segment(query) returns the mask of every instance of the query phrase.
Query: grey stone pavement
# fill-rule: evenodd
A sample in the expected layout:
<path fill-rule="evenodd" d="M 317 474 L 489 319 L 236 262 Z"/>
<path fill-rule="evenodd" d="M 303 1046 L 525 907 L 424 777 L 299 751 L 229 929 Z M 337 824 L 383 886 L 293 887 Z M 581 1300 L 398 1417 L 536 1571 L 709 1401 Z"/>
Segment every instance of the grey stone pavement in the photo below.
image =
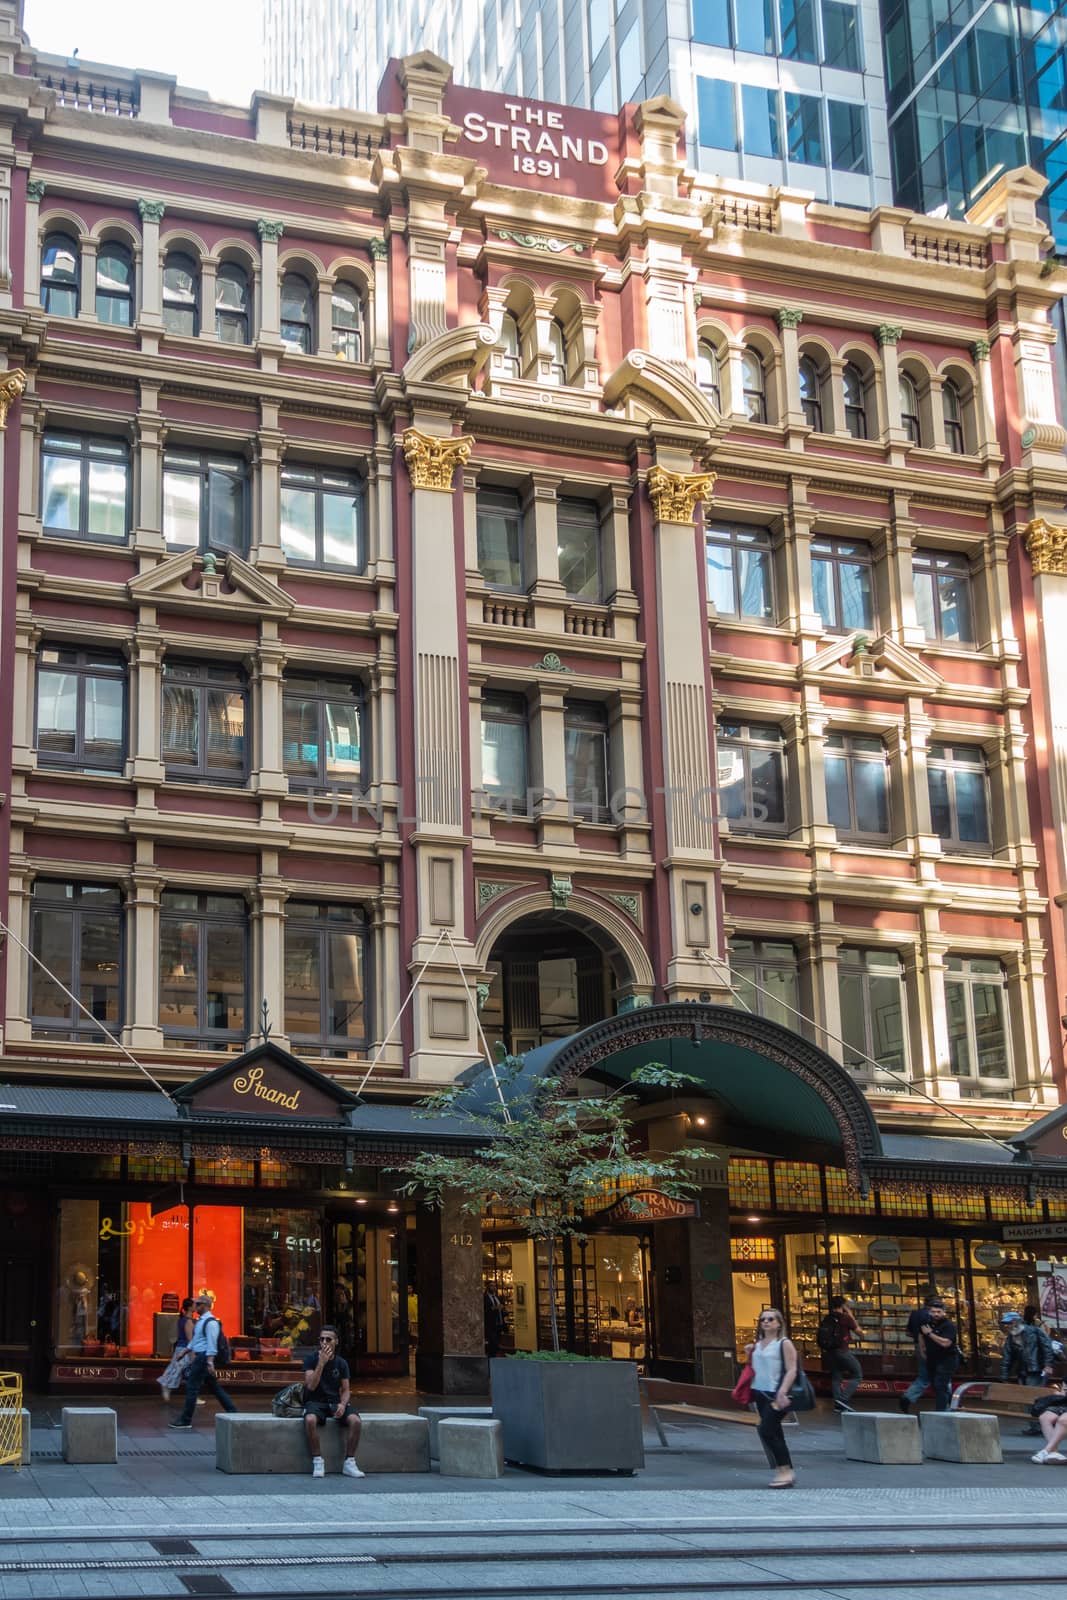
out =
<path fill-rule="evenodd" d="M 0 1600 L 189 1595 L 175 1560 L 165 1570 L 150 1541 L 172 1536 L 194 1541 L 196 1572 L 209 1568 L 230 1586 L 201 1591 L 259 1597 L 352 1596 L 497 1600 L 498 1595 L 554 1600 L 573 1595 L 659 1600 L 695 1594 L 712 1599 L 864 1600 L 875 1588 L 882 1600 L 915 1600 L 916 1590 L 935 1588 L 956 1600 L 1018 1600 L 1020 1585 L 1067 1590 L 1067 1468 L 1031 1464 L 1036 1442 L 1021 1436 L 1021 1422 L 1002 1420 L 1004 1464 L 979 1467 L 940 1463 L 884 1468 L 844 1461 L 837 1417 L 823 1408 L 786 1433 L 799 1475 L 796 1490 L 773 1494 L 755 1431 L 738 1425 L 668 1427 L 668 1449 L 646 1428 L 646 1469 L 632 1478 L 545 1477 L 509 1468 L 502 1480 L 473 1482 L 430 1475 L 380 1475 L 362 1479 L 222 1475 L 214 1466 L 214 1403 L 209 1399 L 190 1434 L 167 1432 L 174 1410 L 150 1398 L 114 1401 L 120 1417 L 119 1461 L 115 1465 L 69 1467 L 59 1457 L 61 1398 L 33 1402 L 32 1465 L 19 1471 L 0 1469 Z M 392 1394 L 358 1400 L 363 1411 L 417 1409 L 418 1398 Z M 29 1571 L 32 1560 L 55 1570 Z"/>

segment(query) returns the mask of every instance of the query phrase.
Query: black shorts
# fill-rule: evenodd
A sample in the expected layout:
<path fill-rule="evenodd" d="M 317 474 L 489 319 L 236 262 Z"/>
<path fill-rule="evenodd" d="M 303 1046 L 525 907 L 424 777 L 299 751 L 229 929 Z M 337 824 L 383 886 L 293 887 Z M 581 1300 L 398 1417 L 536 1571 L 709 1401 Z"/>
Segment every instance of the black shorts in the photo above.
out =
<path fill-rule="evenodd" d="M 311 1415 L 315 1416 L 320 1424 L 324 1423 L 331 1418 L 340 1422 L 344 1422 L 350 1417 L 359 1414 L 349 1402 L 342 1418 L 336 1418 L 336 1406 L 328 1401 L 320 1399 L 311 1398 L 305 1402 L 303 1412 L 305 1417 Z"/>

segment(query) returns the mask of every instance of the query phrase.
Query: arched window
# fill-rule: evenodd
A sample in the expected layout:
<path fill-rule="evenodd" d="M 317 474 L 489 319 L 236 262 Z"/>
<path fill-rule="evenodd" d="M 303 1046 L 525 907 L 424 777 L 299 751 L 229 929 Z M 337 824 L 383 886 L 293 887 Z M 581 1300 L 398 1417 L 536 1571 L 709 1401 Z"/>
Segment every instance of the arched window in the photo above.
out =
<path fill-rule="evenodd" d="M 955 454 L 965 454 L 965 441 L 963 421 L 963 406 L 959 387 L 952 379 L 945 379 L 942 386 L 942 405 L 946 446 Z"/>
<path fill-rule="evenodd" d="M 521 344 L 517 320 L 513 312 L 507 311 L 503 314 L 499 344 L 501 352 L 500 366 L 502 372 L 506 377 L 521 378 Z"/>
<path fill-rule="evenodd" d="M 244 267 L 234 262 L 226 262 L 219 266 L 216 281 L 215 308 L 215 328 L 217 338 L 222 342 L 244 345 L 250 342 L 250 298 L 249 276 Z"/>
<path fill-rule="evenodd" d="M 41 300 L 44 312 L 55 315 L 77 317 L 79 309 L 79 247 L 69 234 L 56 232 L 45 237 L 42 257 Z"/>
<path fill-rule="evenodd" d="M 97 258 L 96 281 L 96 309 L 98 321 L 117 326 L 130 326 L 132 322 L 133 278 L 132 254 L 128 246 L 118 241 L 109 241 L 101 245 Z"/>
<path fill-rule="evenodd" d="M 864 439 L 868 438 L 865 393 L 862 372 L 852 363 L 847 363 L 843 369 L 842 380 L 846 429 L 854 439 Z"/>
<path fill-rule="evenodd" d="M 356 363 L 362 359 L 362 325 L 363 317 L 362 300 L 357 290 L 351 284 L 339 283 L 333 287 L 331 305 L 332 350 L 336 358 Z"/>
<path fill-rule="evenodd" d="M 802 356 L 799 363 L 799 383 L 802 406 L 807 425 L 815 431 L 823 431 L 823 414 L 819 373 L 815 360 L 809 356 Z"/>
<path fill-rule="evenodd" d="M 901 374 L 899 381 L 899 399 L 902 428 L 911 443 L 921 446 L 922 438 L 918 393 L 915 382 L 908 374 Z"/>
<path fill-rule="evenodd" d="M 199 272 L 197 263 L 192 256 L 182 251 L 169 251 L 165 259 L 163 278 L 163 324 L 166 331 L 180 335 L 195 336 L 199 330 Z"/>
<path fill-rule="evenodd" d="M 566 341 L 562 325 L 558 318 L 553 318 L 549 325 L 549 345 L 551 352 L 551 357 L 549 370 L 551 383 L 562 386 L 567 383 Z"/>
<path fill-rule="evenodd" d="M 709 397 L 717 410 L 721 411 L 721 382 L 719 358 L 716 349 L 710 340 L 702 339 L 698 342 L 696 367 L 698 387 Z"/>
<path fill-rule="evenodd" d="M 742 378 L 744 409 L 745 414 L 749 420 L 764 424 L 767 420 L 767 409 L 764 366 L 761 357 L 752 347 L 745 347 L 742 356 Z"/>
<path fill-rule="evenodd" d="M 313 329 L 313 304 L 311 287 L 305 277 L 298 273 L 292 272 L 284 274 L 281 289 L 281 338 L 286 348 L 309 355 L 314 350 Z"/>

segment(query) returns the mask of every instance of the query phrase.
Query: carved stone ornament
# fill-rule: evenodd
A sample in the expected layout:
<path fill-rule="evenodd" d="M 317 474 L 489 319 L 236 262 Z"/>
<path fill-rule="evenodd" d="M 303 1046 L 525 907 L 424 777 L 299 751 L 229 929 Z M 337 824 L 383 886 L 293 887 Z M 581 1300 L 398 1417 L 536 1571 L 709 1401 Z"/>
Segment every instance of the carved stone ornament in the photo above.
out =
<path fill-rule="evenodd" d="M 496 237 L 524 248 L 558 254 L 570 249 L 576 254 L 583 254 L 587 246 L 580 242 L 562 240 L 553 237 L 527 233 L 520 233 L 510 230 L 497 228 L 492 231 Z"/>
<path fill-rule="evenodd" d="M 27 197 L 29 202 L 39 204 L 43 198 L 46 190 L 46 185 L 44 179 L 30 179 L 27 184 Z"/>
<path fill-rule="evenodd" d="M 276 221 L 264 219 L 258 219 L 256 224 L 257 232 L 261 240 L 277 243 L 283 235 L 284 225 L 281 221 Z"/>
<path fill-rule="evenodd" d="M 776 315 L 780 329 L 796 329 L 803 320 L 803 312 L 797 308 L 781 307 Z"/>
<path fill-rule="evenodd" d="M 989 360 L 991 353 L 991 342 L 987 339 L 982 338 L 973 342 L 971 346 L 971 354 L 976 363 Z"/>
<path fill-rule="evenodd" d="M 574 669 L 563 664 L 558 654 L 554 652 L 546 652 L 541 661 L 534 664 L 532 670 L 568 674 L 573 674 Z"/>
<path fill-rule="evenodd" d="M 6 429 L 8 411 L 11 403 L 24 393 L 27 381 L 25 370 L 16 369 L 0 375 L 0 432 Z"/>
<path fill-rule="evenodd" d="M 566 910 L 568 902 L 573 892 L 573 884 L 570 875 L 553 874 L 550 881 L 550 892 L 554 908 L 561 911 Z"/>
<path fill-rule="evenodd" d="M 1052 525 L 1042 516 L 1031 521 L 1023 531 L 1024 546 L 1030 558 L 1035 576 L 1044 575 L 1067 575 L 1067 526 Z"/>
<path fill-rule="evenodd" d="M 479 916 L 493 900 L 517 887 L 516 883 L 488 880 L 477 880 L 476 888 L 477 894 L 477 913 Z"/>
<path fill-rule="evenodd" d="M 884 323 L 879 326 L 877 330 L 878 343 L 882 347 L 898 344 L 903 334 L 903 326 L 894 324 Z"/>
<path fill-rule="evenodd" d="M 640 897 L 636 894 L 622 893 L 609 893 L 606 898 L 618 906 L 640 929 L 642 925 Z"/>
<path fill-rule="evenodd" d="M 137 202 L 138 211 L 142 221 L 158 224 L 163 220 L 165 206 L 163 201 L 140 199 Z"/>
<path fill-rule="evenodd" d="M 368 240 L 368 248 L 371 259 L 375 261 L 387 259 L 388 251 L 388 246 L 385 239 L 375 237 Z"/>
<path fill-rule="evenodd" d="M 414 428 L 407 428 L 402 439 L 404 454 L 414 489 L 425 489 L 451 493 L 455 468 L 465 466 L 469 459 L 475 442 L 472 435 L 458 438 L 439 438 L 424 434 Z"/>
<path fill-rule="evenodd" d="M 691 523 L 697 503 L 709 499 L 715 479 L 714 473 L 694 474 L 674 473 L 656 465 L 649 471 L 647 481 L 648 489 L 657 520 L 663 522 Z"/>

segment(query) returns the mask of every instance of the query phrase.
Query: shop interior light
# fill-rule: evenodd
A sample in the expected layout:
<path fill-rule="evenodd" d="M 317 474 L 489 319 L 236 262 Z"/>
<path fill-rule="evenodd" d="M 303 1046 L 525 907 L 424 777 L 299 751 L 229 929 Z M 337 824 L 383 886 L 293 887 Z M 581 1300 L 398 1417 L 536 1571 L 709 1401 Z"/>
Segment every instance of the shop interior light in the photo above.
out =
<path fill-rule="evenodd" d="M 363 1206 L 367 1205 L 367 1200 L 362 1197 L 356 1197 L 355 1202 L 356 1205 Z"/>
<path fill-rule="evenodd" d="M 746 1218 L 747 1223 L 757 1224 L 761 1222 L 761 1217 L 757 1215 L 751 1215 Z"/>
<path fill-rule="evenodd" d="M 397 1213 L 399 1209 L 398 1205 L 394 1202 L 388 1205 L 387 1210 L 390 1213 Z"/>
<path fill-rule="evenodd" d="M 698 1115 L 695 1118 L 696 1125 L 700 1127 L 706 1126 L 707 1122 L 706 1116 Z"/>

